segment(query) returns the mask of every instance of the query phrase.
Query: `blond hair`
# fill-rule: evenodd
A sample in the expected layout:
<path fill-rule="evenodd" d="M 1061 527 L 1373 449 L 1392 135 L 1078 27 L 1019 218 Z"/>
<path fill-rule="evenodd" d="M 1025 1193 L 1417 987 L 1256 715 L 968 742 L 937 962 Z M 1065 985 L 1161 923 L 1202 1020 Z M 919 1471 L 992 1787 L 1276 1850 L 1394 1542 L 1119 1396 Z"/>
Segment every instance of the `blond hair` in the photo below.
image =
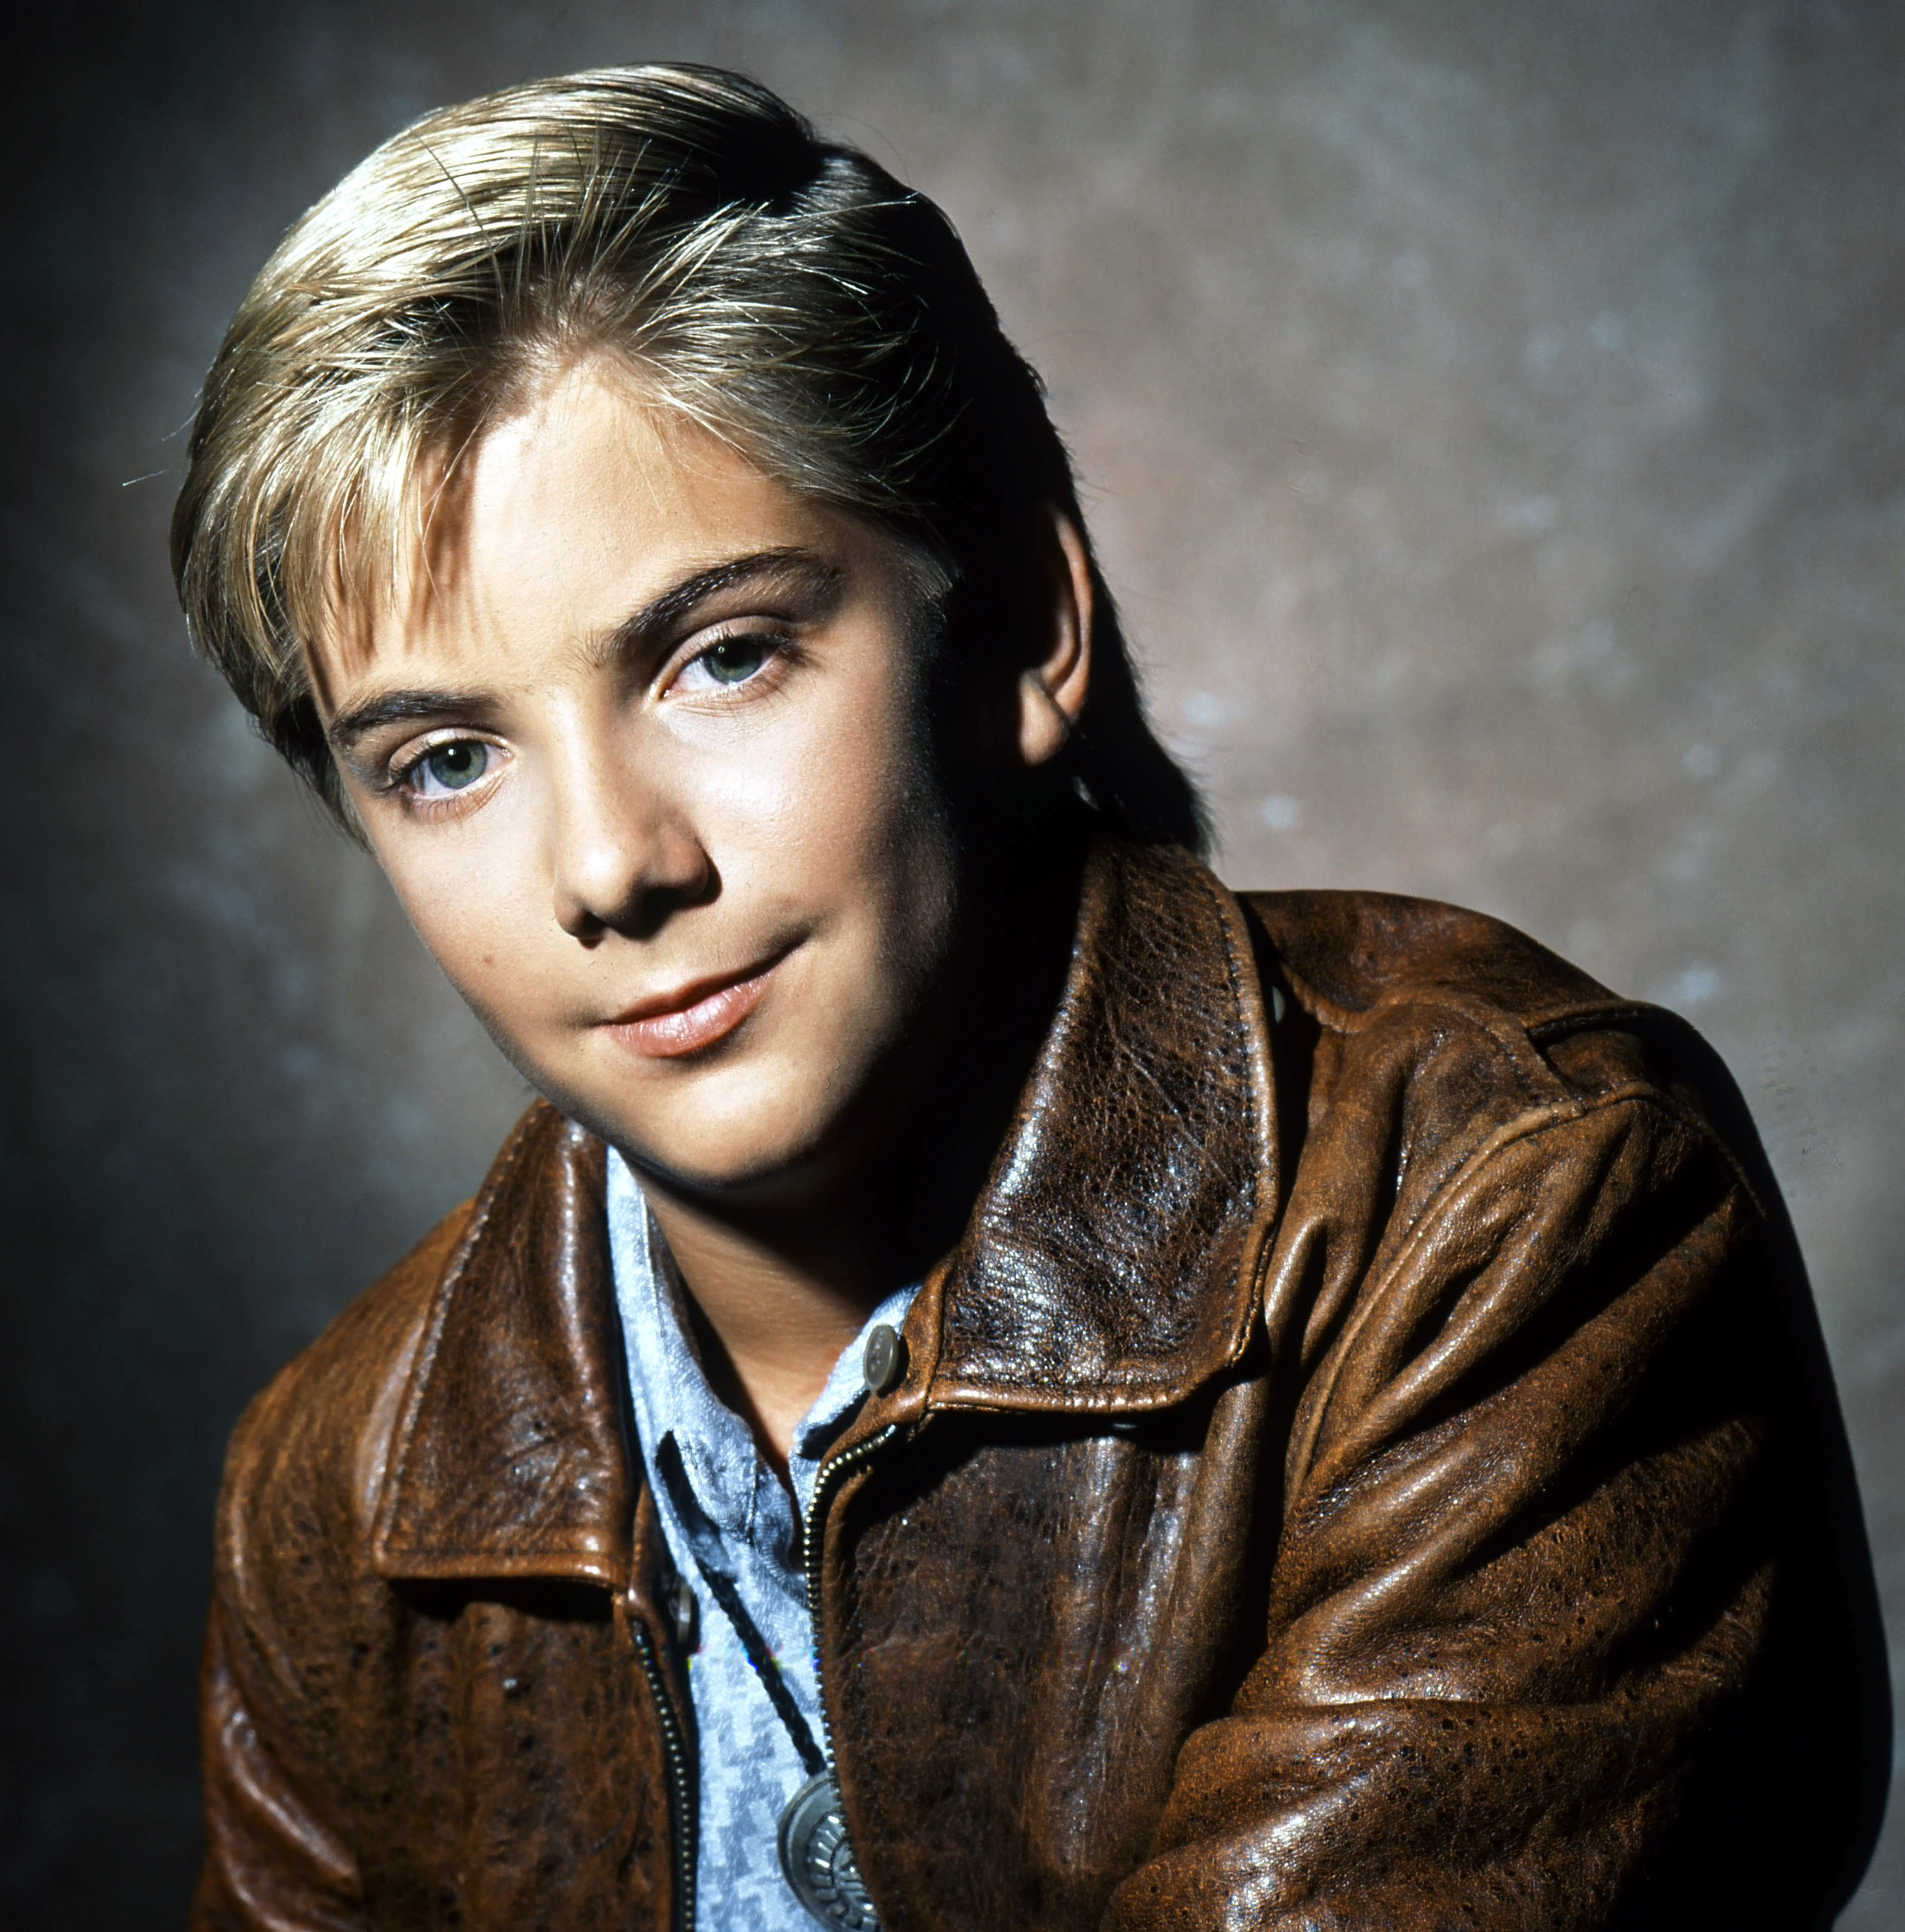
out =
<path fill-rule="evenodd" d="M 343 613 L 364 610 L 385 594 L 430 512 L 426 472 L 442 479 L 468 446 L 571 356 L 599 347 L 627 358 L 654 398 L 732 442 L 787 485 L 876 520 L 926 561 L 950 632 L 961 598 L 975 615 L 1017 580 L 1030 509 L 1044 501 L 1077 513 L 1071 472 L 1033 373 L 1010 346 L 949 223 L 858 150 L 825 142 L 784 102 L 743 77 L 703 68 L 653 66 L 604 70 L 516 87 L 426 116 L 382 146 L 290 229 L 241 303 L 206 381 L 173 526 L 173 568 L 192 634 L 273 742 L 342 820 L 349 820 L 312 692 L 307 652 Z M 1196 797 L 1145 727 L 1114 616 L 1097 639 L 1105 703 L 1094 692 L 1072 777 L 1100 808 L 1140 836 L 1201 839 Z M 1097 740 L 1115 754 L 1101 772 L 1089 770 Z"/>

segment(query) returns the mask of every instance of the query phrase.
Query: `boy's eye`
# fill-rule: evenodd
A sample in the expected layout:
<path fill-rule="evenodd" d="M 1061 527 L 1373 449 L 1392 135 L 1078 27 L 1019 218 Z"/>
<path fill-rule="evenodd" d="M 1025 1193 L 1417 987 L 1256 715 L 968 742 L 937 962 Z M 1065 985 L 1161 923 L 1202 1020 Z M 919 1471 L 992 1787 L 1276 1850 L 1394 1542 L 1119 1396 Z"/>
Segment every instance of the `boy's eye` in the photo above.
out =
<path fill-rule="evenodd" d="M 769 653 L 769 640 L 759 637 L 739 636 L 718 640 L 699 655 L 696 662 L 716 683 L 734 686 L 744 682 L 760 670 Z"/>
<path fill-rule="evenodd" d="M 484 776 L 490 764 L 490 748 L 485 742 L 474 740 L 455 741 L 438 746 L 426 754 L 412 770 L 421 782 L 419 788 L 427 793 L 433 790 L 454 793 L 467 788 Z"/>

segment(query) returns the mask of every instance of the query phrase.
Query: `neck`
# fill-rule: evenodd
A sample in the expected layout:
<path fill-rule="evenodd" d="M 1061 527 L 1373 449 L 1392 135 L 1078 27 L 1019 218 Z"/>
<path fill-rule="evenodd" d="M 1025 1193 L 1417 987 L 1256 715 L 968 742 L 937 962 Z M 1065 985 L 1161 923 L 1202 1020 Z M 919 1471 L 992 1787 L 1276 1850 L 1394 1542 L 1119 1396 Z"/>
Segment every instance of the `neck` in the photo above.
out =
<path fill-rule="evenodd" d="M 866 1256 L 843 1252 L 840 1243 L 791 1240 L 785 1230 L 759 1231 L 650 1183 L 644 1190 L 685 1286 L 703 1364 L 716 1394 L 747 1420 L 764 1456 L 784 1476 L 798 1423 L 817 1401 L 835 1363 L 893 1286 Z"/>
<path fill-rule="evenodd" d="M 921 1047 L 899 1058 L 843 1141 L 851 1147 L 810 1190 L 778 1193 L 773 1206 L 690 1194 L 648 1178 L 645 1191 L 688 1292 L 703 1361 L 715 1392 L 748 1422 L 764 1456 L 784 1474 L 798 1424 L 818 1399 L 835 1364 L 880 1303 L 897 1288 L 921 1279 L 956 1245 L 1003 1139 L 1062 987 L 1075 915 L 1077 866 L 1056 859 L 1018 877 L 986 916 L 975 916 L 925 1022 L 912 1030 Z"/>

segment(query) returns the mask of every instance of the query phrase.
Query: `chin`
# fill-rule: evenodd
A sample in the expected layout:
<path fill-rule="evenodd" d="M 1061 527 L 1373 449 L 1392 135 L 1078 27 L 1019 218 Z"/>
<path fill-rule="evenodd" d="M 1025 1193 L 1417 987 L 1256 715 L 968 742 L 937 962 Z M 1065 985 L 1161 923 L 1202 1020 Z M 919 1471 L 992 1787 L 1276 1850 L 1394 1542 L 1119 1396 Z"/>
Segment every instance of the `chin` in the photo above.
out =
<path fill-rule="evenodd" d="M 626 1091 L 597 1097 L 547 1093 L 560 1108 L 622 1152 L 632 1164 L 658 1179 L 698 1193 L 774 1192 L 817 1172 L 840 1137 L 843 1098 L 837 1078 L 795 1074 L 776 1067 L 713 1066 L 690 1075 L 651 1106 L 631 1107 Z"/>

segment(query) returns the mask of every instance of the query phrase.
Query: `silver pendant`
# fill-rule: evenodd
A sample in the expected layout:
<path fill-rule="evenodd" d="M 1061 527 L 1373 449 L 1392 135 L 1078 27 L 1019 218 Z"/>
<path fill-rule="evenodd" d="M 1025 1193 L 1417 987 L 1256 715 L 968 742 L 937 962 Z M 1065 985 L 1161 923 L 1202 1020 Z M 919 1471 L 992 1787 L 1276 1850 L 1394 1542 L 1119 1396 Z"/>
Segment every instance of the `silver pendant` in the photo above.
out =
<path fill-rule="evenodd" d="M 787 1882 L 803 1905 L 821 1924 L 845 1932 L 879 1932 L 876 1916 L 860 1873 L 846 1828 L 841 1795 L 831 1771 L 823 1771 L 807 1780 L 789 1801 L 780 1820 L 777 1840 L 780 1863 Z"/>

